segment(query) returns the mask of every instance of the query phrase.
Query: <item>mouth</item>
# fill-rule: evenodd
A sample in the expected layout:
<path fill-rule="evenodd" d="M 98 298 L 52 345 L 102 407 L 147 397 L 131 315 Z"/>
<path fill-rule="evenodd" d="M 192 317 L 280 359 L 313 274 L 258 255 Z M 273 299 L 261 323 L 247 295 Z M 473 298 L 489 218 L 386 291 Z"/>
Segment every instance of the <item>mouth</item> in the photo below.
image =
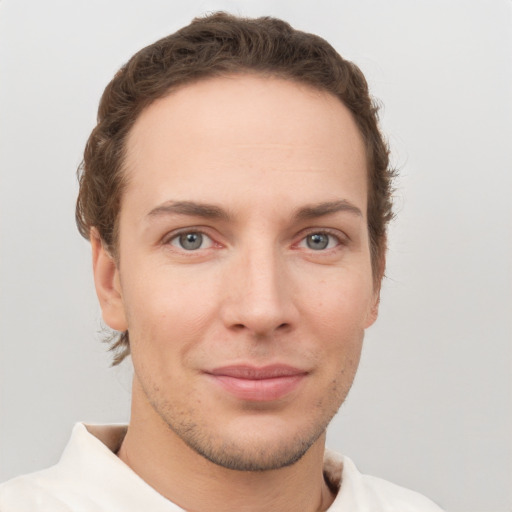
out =
<path fill-rule="evenodd" d="M 274 365 L 262 367 L 256 367 L 247 365 L 219 367 L 218 368 L 205 372 L 211 379 L 225 391 L 237 398 L 242 400 L 263 402 L 278 400 L 288 395 L 298 388 L 301 383 L 307 376 L 309 372 L 297 368 L 286 365 Z"/>

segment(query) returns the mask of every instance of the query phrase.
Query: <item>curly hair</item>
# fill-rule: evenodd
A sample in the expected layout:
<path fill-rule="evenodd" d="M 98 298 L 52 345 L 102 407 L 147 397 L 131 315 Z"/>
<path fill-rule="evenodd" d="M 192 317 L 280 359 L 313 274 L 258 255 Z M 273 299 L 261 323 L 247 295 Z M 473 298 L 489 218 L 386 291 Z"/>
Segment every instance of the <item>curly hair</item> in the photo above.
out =
<path fill-rule="evenodd" d="M 178 87 L 206 78 L 244 73 L 253 73 L 282 78 L 311 86 L 334 95 L 350 110 L 364 140 L 367 160 L 368 202 L 367 213 L 372 267 L 374 282 L 379 286 L 383 273 L 383 264 L 386 247 L 386 227 L 393 215 L 391 197 L 394 171 L 389 164 L 389 149 L 378 127 L 378 106 L 370 95 L 365 77 L 355 64 L 342 58 L 328 42 L 318 36 L 296 30 L 284 21 L 271 17 L 243 18 L 220 12 L 193 20 L 189 25 L 137 52 L 116 74 L 103 93 L 98 110 L 97 124 L 87 141 L 83 160 L 78 169 L 79 191 L 76 207 L 76 222 L 82 236 L 89 240 L 91 228 L 96 228 L 105 247 L 117 259 L 118 219 L 124 184 L 124 162 L 127 136 L 141 112 L 155 100 L 169 94 Z M 117 354 L 113 364 L 119 364 L 129 353 L 129 336 L 127 331 L 115 336 L 112 348 Z"/>

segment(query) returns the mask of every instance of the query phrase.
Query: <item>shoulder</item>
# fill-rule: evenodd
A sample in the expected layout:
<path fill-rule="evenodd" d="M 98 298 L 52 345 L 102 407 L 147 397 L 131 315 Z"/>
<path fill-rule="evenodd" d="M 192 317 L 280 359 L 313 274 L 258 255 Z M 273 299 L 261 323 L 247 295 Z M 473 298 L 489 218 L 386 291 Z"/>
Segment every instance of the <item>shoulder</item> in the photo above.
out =
<path fill-rule="evenodd" d="M 74 511 L 68 504 L 68 498 L 56 489 L 55 489 L 53 473 L 53 467 L 45 470 L 17 477 L 0 485 L 0 512 L 33 512 L 37 510 L 39 512 L 69 512 Z"/>
<path fill-rule="evenodd" d="M 326 452 L 326 467 L 334 468 L 338 467 L 341 474 L 339 492 L 329 512 L 343 512 L 351 510 L 379 512 L 425 512 L 442 512 L 442 509 L 429 499 L 417 492 L 400 486 L 380 478 L 360 473 L 350 458 L 330 452 Z"/>
<path fill-rule="evenodd" d="M 0 512 L 122 512 L 146 510 L 153 512 L 181 510 L 152 488 L 119 459 L 115 453 L 126 431 L 126 425 L 112 425 L 96 426 L 77 424 L 73 430 L 71 437 L 58 463 L 47 469 L 18 477 L 0 485 Z"/>
<path fill-rule="evenodd" d="M 428 498 L 418 492 L 405 488 L 383 479 L 367 475 L 361 475 L 361 483 L 368 501 L 378 503 L 383 512 L 388 512 L 399 510 L 402 512 L 441 512 L 441 508 Z"/>
<path fill-rule="evenodd" d="M 72 512 L 98 510 L 93 497 L 89 491 L 91 475 L 101 474 L 101 468 L 105 465 L 104 458 L 109 462 L 106 452 L 110 453 L 108 449 L 87 431 L 86 425 L 77 424 L 74 428 L 70 439 L 58 463 L 48 468 L 14 478 L 0 485 L 0 512 Z"/>

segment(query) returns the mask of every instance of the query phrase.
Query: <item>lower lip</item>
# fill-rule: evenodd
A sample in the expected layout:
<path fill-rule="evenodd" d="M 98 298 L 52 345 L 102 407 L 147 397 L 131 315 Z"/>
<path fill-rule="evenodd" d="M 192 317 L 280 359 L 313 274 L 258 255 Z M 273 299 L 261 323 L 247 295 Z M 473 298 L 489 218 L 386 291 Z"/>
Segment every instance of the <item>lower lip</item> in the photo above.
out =
<path fill-rule="evenodd" d="M 221 387 L 237 398 L 249 401 L 273 401 L 283 398 L 297 388 L 305 377 L 305 373 L 287 376 L 277 377 L 262 379 L 244 379 L 221 375 L 210 375 Z"/>

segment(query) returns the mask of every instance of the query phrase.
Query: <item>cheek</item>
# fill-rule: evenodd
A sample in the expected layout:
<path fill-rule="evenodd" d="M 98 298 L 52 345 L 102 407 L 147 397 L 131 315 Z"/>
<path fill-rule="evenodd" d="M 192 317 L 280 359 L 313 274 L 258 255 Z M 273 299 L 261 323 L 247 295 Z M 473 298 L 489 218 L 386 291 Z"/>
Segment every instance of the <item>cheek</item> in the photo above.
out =
<path fill-rule="evenodd" d="M 360 279 L 338 278 L 334 277 L 331 279 L 318 281 L 313 293 L 309 294 L 307 300 L 303 300 L 302 317 L 309 323 L 308 330 L 312 336 L 319 340 L 317 348 L 326 365 L 331 365 L 331 371 L 353 373 L 358 366 L 365 329 L 367 325 L 368 312 L 371 308 L 372 284 L 370 280 Z"/>
<path fill-rule="evenodd" d="M 347 273 L 333 274 L 331 277 L 317 281 L 309 293 L 304 294 L 303 308 L 308 311 L 308 315 L 318 319 L 325 328 L 340 332 L 353 329 L 357 331 L 365 328 L 367 318 L 373 303 L 373 297 L 372 282 L 364 274 L 361 279 Z"/>
<path fill-rule="evenodd" d="M 133 350 L 137 350 L 136 344 L 151 352 L 184 350 L 202 330 L 213 314 L 215 303 L 213 299 L 216 283 L 206 283 L 203 279 L 193 278 L 178 270 L 163 266 L 159 268 L 153 268 L 151 272 L 141 273 L 139 279 L 128 282 L 123 287 L 123 297 L 131 343 Z"/>

